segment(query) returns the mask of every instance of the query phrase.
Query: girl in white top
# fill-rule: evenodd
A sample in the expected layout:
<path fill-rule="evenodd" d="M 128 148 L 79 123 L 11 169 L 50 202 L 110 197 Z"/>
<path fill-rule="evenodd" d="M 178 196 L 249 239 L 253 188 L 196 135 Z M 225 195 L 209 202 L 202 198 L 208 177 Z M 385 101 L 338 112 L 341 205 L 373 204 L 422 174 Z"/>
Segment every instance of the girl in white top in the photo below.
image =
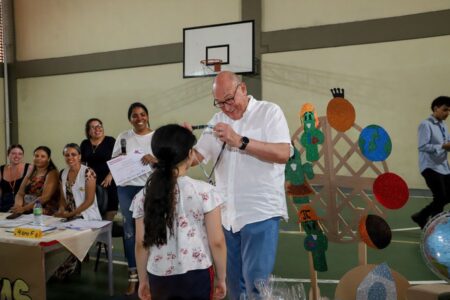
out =
<path fill-rule="evenodd" d="M 226 272 L 226 247 L 221 225 L 220 206 L 222 201 L 212 186 L 204 182 L 190 178 L 186 174 L 194 156 L 192 148 L 196 140 L 194 135 L 186 128 L 174 124 L 164 126 L 155 131 L 152 141 L 152 150 L 158 160 L 154 170 L 145 187 L 133 200 L 132 209 L 136 224 L 136 257 L 139 280 L 138 296 L 143 299 L 211 299 L 212 291 L 213 269 L 212 264 L 214 260 L 217 281 L 215 289 L 215 298 L 223 299 L 226 294 L 225 276 Z"/>
<path fill-rule="evenodd" d="M 68 167 L 63 170 L 61 174 L 61 193 L 59 209 L 55 216 L 66 218 L 71 218 L 80 216 L 85 220 L 102 220 L 97 204 L 95 192 L 96 188 L 96 176 L 93 170 L 81 164 L 81 151 L 78 145 L 74 143 L 69 143 L 64 147 L 63 154 Z"/>

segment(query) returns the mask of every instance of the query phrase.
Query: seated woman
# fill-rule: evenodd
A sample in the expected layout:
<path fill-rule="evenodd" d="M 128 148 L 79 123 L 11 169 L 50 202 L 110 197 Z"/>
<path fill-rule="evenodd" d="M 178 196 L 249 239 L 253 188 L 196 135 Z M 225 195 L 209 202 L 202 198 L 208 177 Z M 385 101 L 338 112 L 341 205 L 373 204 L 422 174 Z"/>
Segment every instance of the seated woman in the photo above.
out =
<path fill-rule="evenodd" d="M 0 212 L 8 212 L 14 204 L 15 196 L 18 192 L 21 184 L 27 173 L 30 165 L 23 162 L 24 152 L 23 147 L 19 144 L 13 144 L 8 147 L 7 151 L 8 163 L 0 167 L 0 188 L 1 192 L 0 201 Z"/>
<path fill-rule="evenodd" d="M 86 220 L 102 220 L 97 204 L 95 192 L 96 186 L 96 175 L 93 170 L 81 164 L 81 151 L 79 146 L 74 143 L 69 143 L 63 148 L 63 153 L 67 167 L 63 169 L 60 175 L 61 183 L 61 191 L 59 209 L 55 216 L 69 219 L 80 217 Z M 56 271 L 52 276 L 59 280 L 63 280 L 75 273 L 80 266 L 80 263 L 75 255 L 70 255 L 66 260 Z"/>
<path fill-rule="evenodd" d="M 45 146 L 39 146 L 34 151 L 33 166 L 23 181 L 15 198 L 15 203 L 11 210 L 15 213 L 31 213 L 35 202 L 38 198 L 42 205 L 44 214 L 48 215 L 52 215 L 58 210 L 59 196 L 59 186 L 58 171 L 51 159 L 51 150 Z"/>
<path fill-rule="evenodd" d="M 81 164 L 81 151 L 79 146 L 74 143 L 69 143 L 64 148 L 63 153 L 67 167 L 61 171 L 61 196 L 59 209 L 55 216 L 59 217 L 68 218 L 81 217 L 86 220 L 100 220 L 102 219 L 98 208 L 95 194 L 96 188 L 96 174 L 92 169 Z"/>

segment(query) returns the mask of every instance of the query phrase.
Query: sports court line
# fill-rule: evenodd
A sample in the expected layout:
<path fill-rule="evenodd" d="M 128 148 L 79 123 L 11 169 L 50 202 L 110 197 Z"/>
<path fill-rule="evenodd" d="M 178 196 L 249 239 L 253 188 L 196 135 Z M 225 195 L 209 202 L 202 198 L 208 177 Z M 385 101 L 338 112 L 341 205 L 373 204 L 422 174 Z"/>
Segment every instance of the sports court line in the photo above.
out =
<path fill-rule="evenodd" d="M 420 228 L 418 227 L 406 227 L 408 228 L 403 228 L 391 229 L 392 232 L 400 232 L 407 231 L 420 230 Z M 279 232 L 283 234 L 298 234 L 302 235 L 306 234 L 304 232 L 296 231 L 280 230 Z M 353 231 L 353 233 L 356 233 L 356 231 Z"/>
<path fill-rule="evenodd" d="M 298 283 L 310 283 L 311 281 L 310 279 L 306 279 L 288 278 L 272 277 L 271 280 L 277 282 Z M 443 284 L 447 283 L 446 281 L 442 280 L 426 280 L 424 281 L 409 281 L 409 283 L 413 285 L 422 284 Z M 322 279 L 317 279 L 318 284 L 319 283 L 328 284 L 338 284 L 340 280 Z"/>
<path fill-rule="evenodd" d="M 113 264 L 118 265 L 122 265 L 127 266 L 128 264 L 127 262 L 118 260 L 113 260 Z M 99 261 L 101 262 L 108 263 L 108 260 L 104 258 L 100 258 Z"/>
<path fill-rule="evenodd" d="M 280 234 L 295 235 L 305 235 L 305 232 L 295 231 L 288 231 L 280 230 L 279 232 Z M 420 242 L 419 241 L 415 241 L 397 240 L 391 240 L 392 243 L 396 243 L 411 244 L 420 244 Z M 407 231 L 412 230 L 419 229 L 419 227 L 415 228 L 407 228 L 403 229 L 393 230 L 391 231 Z"/>
<path fill-rule="evenodd" d="M 420 242 L 416 241 L 412 241 L 396 240 L 391 240 L 392 243 L 396 243 L 411 244 L 420 244 Z"/>
<path fill-rule="evenodd" d="M 420 230 L 420 227 L 408 227 L 410 228 L 405 228 L 391 229 L 392 232 L 400 232 L 405 231 Z"/>

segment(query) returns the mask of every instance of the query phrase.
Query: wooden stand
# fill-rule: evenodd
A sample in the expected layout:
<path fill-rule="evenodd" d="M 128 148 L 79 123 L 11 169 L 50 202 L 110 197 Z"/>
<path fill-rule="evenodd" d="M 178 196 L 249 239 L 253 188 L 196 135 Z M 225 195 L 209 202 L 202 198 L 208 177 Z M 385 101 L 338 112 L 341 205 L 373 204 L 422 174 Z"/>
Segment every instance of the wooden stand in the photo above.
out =
<path fill-rule="evenodd" d="M 320 148 L 318 161 L 313 162 L 315 177 L 309 181 L 316 194 L 310 197 L 311 203 L 323 220 L 322 224 L 329 241 L 339 243 L 351 243 L 359 241 L 358 228 L 359 219 L 362 214 L 372 213 L 383 217 L 387 216 L 380 205 L 369 197 L 366 191 L 371 189 L 376 176 L 389 171 L 385 161 L 377 163 L 367 160 L 361 152 L 358 145 L 358 138 L 362 128 L 356 124 L 350 129 L 345 132 L 338 132 L 328 125 L 327 117 L 323 116 L 319 118 L 320 123 L 319 127 L 324 134 L 325 139 Z M 298 140 L 303 131 L 303 127 L 299 127 L 293 135 L 292 139 L 301 153 L 305 151 L 299 144 Z M 359 208 L 362 202 L 364 207 Z"/>
<path fill-rule="evenodd" d="M 320 290 L 318 286 L 317 277 L 317 271 L 315 271 L 314 266 L 313 260 L 312 253 L 308 251 L 308 260 L 310 277 L 311 285 L 309 292 L 309 300 L 319 300 L 321 299 L 320 294 Z M 292 199 L 290 199 L 293 206 L 297 214 L 298 211 Z M 301 225 L 299 223 L 299 232 L 303 232 Z"/>
<path fill-rule="evenodd" d="M 364 242 L 360 241 L 359 243 L 358 241 L 358 265 L 366 265 L 367 263 L 367 246 Z"/>
<path fill-rule="evenodd" d="M 308 258 L 310 275 L 311 285 L 309 293 L 309 299 L 312 300 L 317 300 L 321 299 L 320 294 L 320 292 L 317 281 L 317 273 L 314 269 L 312 253 L 308 251 Z"/>
<path fill-rule="evenodd" d="M 338 132 L 329 126 L 326 116 L 319 117 L 320 123 L 319 127 L 324 134 L 325 139 L 319 151 L 319 160 L 313 163 L 315 177 L 309 181 L 315 191 L 315 195 L 311 196 L 311 204 L 319 211 L 323 221 L 321 223 L 329 241 L 339 243 L 351 243 L 358 242 L 358 265 L 367 265 L 367 245 L 360 240 L 358 232 L 359 219 L 362 215 L 373 213 L 383 217 L 387 216 L 380 205 L 369 197 L 366 191 L 371 189 L 376 176 L 389 171 L 386 161 L 375 163 L 366 159 L 359 149 L 358 138 L 362 128 L 355 123 L 347 132 Z M 308 252 L 308 257 L 311 285 L 309 293 L 309 300 L 320 300 L 320 292 L 317 282 L 317 273 L 314 269 L 312 254 Z M 303 125 L 293 133 L 292 139 L 302 154 L 305 150 L 299 144 L 299 138 L 303 131 Z M 358 207 L 362 201 L 365 207 Z"/>

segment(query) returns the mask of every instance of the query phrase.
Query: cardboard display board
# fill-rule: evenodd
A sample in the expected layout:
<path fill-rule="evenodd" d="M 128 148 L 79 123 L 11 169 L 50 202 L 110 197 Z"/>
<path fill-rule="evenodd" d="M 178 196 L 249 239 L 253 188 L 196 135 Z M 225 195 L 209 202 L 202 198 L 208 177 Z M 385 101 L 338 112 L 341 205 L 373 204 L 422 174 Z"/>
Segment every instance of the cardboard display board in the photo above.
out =
<path fill-rule="evenodd" d="M 347 132 L 339 132 L 333 129 L 328 122 L 326 117 L 322 116 L 319 120 L 319 129 L 323 132 L 325 139 L 319 150 L 319 159 L 313 162 L 314 178 L 309 181 L 315 191 L 314 195 L 310 197 L 312 205 L 323 219 L 322 225 L 329 241 L 340 243 L 352 243 L 360 240 L 358 229 L 359 222 L 361 215 L 370 213 L 383 217 L 387 216 L 380 204 L 369 196 L 367 191 L 372 189 L 373 183 L 378 175 L 389 172 L 386 161 L 378 162 L 369 161 L 361 152 L 357 140 L 350 138 L 363 130 L 356 122 Z M 296 144 L 304 130 L 303 125 L 294 132 L 292 139 Z M 353 165 L 349 162 L 353 159 L 357 159 L 359 164 Z M 338 143 L 347 147 L 337 147 Z M 305 150 L 300 146 L 300 152 Z M 364 206 L 360 206 L 362 201 Z"/>
<path fill-rule="evenodd" d="M 377 266 L 369 263 L 368 265 L 361 265 L 354 268 L 347 272 L 340 280 L 336 288 L 335 293 L 335 298 L 342 300 L 352 300 L 356 299 L 357 288 L 370 271 Z M 399 273 L 391 269 L 391 272 L 394 279 L 397 290 L 397 299 L 406 299 L 406 292 L 410 285 L 408 281 Z"/>
<path fill-rule="evenodd" d="M 40 246 L 28 246 L 6 243 L 0 243 L 0 255 L 1 259 L 0 278 L 0 299 L 20 299 L 24 300 L 31 299 L 46 299 L 46 290 L 45 286 L 46 282 L 45 276 L 44 255 Z"/>

